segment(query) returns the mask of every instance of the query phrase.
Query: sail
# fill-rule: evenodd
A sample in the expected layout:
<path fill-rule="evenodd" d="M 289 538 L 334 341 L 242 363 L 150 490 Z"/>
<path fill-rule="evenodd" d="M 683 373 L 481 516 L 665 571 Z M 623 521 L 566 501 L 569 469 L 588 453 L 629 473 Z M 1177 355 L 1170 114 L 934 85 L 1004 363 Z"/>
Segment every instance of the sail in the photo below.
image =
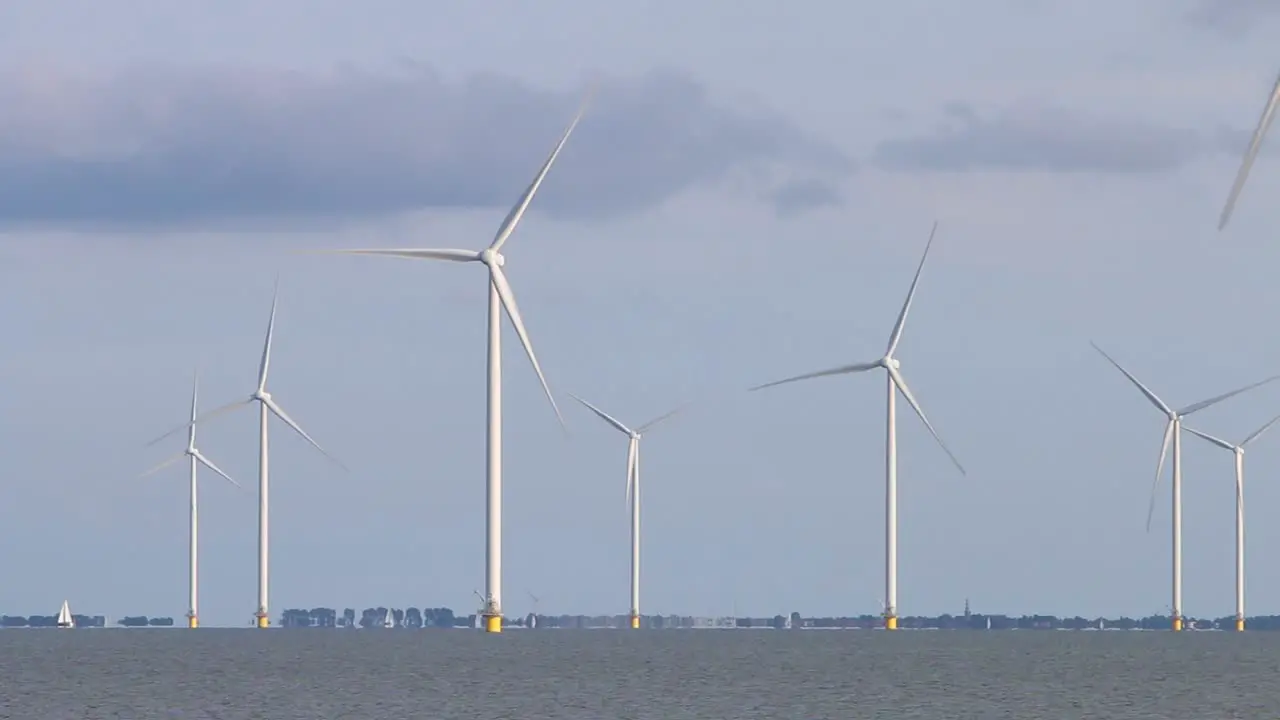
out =
<path fill-rule="evenodd" d="M 69 628 L 74 627 L 74 619 L 70 612 L 68 602 L 64 600 L 57 617 L 56 623 L 58 627 L 65 628 Z"/>

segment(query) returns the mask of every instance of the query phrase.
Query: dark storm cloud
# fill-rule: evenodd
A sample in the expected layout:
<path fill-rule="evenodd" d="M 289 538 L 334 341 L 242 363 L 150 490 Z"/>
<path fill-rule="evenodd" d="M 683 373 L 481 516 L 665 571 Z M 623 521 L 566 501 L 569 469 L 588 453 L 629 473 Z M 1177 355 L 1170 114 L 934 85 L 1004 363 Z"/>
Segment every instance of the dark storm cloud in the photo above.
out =
<path fill-rule="evenodd" d="M 1144 123 L 1096 120 L 1054 108 L 1025 108 L 983 116 L 963 104 L 946 107 L 947 125 L 933 133 L 883 141 L 876 148 L 872 158 L 878 166 L 894 170 L 947 171 L 958 172 L 992 170 L 1050 172 L 1121 173 L 1151 173 L 1176 169 L 1217 145 L 1193 131 L 1153 126 Z"/>
<path fill-rule="evenodd" d="M 382 73 L 347 70 L 322 75 L 247 69 L 135 69 L 108 76 L 86 76 L 39 70 L 0 76 L 0 224 L 63 224 L 180 225 L 241 219 L 370 217 L 421 208 L 507 207 L 514 202 L 578 106 L 579 94 L 538 90 L 512 78 L 487 75 L 450 83 L 420 66 Z M 702 85 L 676 72 L 655 72 L 637 78 L 602 80 L 591 107 L 539 195 L 537 208 L 562 217 L 612 216 L 643 210 L 691 187 L 712 185 L 742 170 L 759 179 L 758 196 L 784 210 L 838 201 L 837 183 L 853 171 L 853 163 L 836 148 L 770 111 L 737 109 L 714 102 Z"/>

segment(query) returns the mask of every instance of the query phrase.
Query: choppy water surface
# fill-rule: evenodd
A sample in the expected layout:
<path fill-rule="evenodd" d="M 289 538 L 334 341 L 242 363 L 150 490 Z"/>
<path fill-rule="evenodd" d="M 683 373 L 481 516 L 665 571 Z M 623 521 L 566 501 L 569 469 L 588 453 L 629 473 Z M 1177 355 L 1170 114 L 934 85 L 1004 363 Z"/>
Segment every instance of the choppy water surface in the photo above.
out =
<path fill-rule="evenodd" d="M 856 631 L 516 631 L 493 637 L 470 631 L 347 630 L 111 630 L 0 630 L 0 717 L 24 720 L 323 719 L 611 720 L 616 719 L 803 720 L 869 718 L 1155 719 L 1202 720 L 1280 718 L 1280 633 L 880 632 Z"/>

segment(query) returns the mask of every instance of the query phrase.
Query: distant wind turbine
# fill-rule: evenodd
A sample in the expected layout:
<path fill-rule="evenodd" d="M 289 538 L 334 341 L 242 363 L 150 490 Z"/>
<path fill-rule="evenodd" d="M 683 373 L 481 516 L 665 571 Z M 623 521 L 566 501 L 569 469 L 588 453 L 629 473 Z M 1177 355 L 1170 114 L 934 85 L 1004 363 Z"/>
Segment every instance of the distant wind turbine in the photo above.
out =
<path fill-rule="evenodd" d="M 627 477 L 626 486 L 627 500 L 631 514 L 631 573 L 630 596 L 630 628 L 640 629 L 639 595 L 640 591 L 640 455 L 639 444 L 643 433 L 681 411 L 685 406 L 679 407 L 632 429 L 577 395 L 569 395 L 609 425 L 628 436 Z"/>
<path fill-rule="evenodd" d="M 184 428 L 247 405 L 258 403 L 260 444 L 259 463 L 259 525 L 258 548 L 258 606 L 255 614 L 257 627 L 266 628 L 270 626 L 269 604 L 269 475 L 268 428 L 269 415 L 273 414 L 297 433 L 319 452 L 345 470 L 345 466 L 313 440 L 280 406 L 266 388 L 277 307 L 279 283 L 277 278 L 256 389 L 247 399 L 234 402 L 204 413 L 190 423 L 175 429 L 155 440 L 152 444 Z"/>
<path fill-rule="evenodd" d="M 896 630 L 898 625 L 897 588 L 897 479 L 896 394 L 900 392 L 940 446 L 963 476 L 965 470 L 932 426 L 907 385 L 900 371 L 900 362 L 894 355 L 902 335 L 904 326 L 920 277 L 937 229 L 935 222 L 903 306 L 891 334 L 884 356 L 877 361 L 851 365 L 800 375 L 750 388 L 751 391 L 806 379 L 863 372 L 883 367 L 887 375 L 886 454 L 886 547 L 885 605 L 884 612 L 885 630 Z"/>
<path fill-rule="evenodd" d="M 1096 350 L 1113 365 L 1159 410 L 1167 416 L 1161 451 L 1151 492 L 1146 526 L 1149 533 L 1155 502 L 1155 496 L 1171 441 L 1173 447 L 1172 468 L 1172 604 L 1170 609 L 1172 630 L 1179 631 L 1183 630 L 1182 597 L 1182 562 L 1181 439 L 1182 417 L 1211 406 L 1229 398 L 1277 379 L 1280 375 L 1273 376 L 1263 380 L 1188 406 L 1175 411 L 1095 343 L 1091 343 Z"/>
<path fill-rule="evenodd" d="M 1184 428 L 1189 432 L 1217 446 L 1232 452 L 1234 456 L 1236 489 L 1236 608 L 1235 631 L 1243 631 L 1245 627 L 1244 574 L 1244 557 L 1245 545 L 1243 488 L 1244 478 L 1244 455 L 1246 446 L 1257 439 L 1280 419 L 1278 415 L 1253 432 L 1236 446 L 1219 438 L 1189 427 Z"/>
<path fill-rule="evenodd" d="M 1225 228 L 1230 219 L 1253 164 L 1258 154 L 1266 134 L 1274 118 L 1275 112 L 1280 103 L 1280 78 L 1278 78 L 1266 103 L 1254 132 L 1244 154 L 1236 177 L 1221 214 L 1218 227 L 1219 231 Z"/>
<path fill-rule="evenodd" d="M 482 251 L 454 249 L 348 249 L 318 251 L 329 253 L 385 256 L 458 262 L 480 262 L 488 269 L 488 360 L 486 459 L 487 490 L 486 495 L 486 594 L 483 612 L 485 630 L 494 634 L 502 631 L 501 578 L 502 480 L 501 313 L 504 308 L 563 429 L 564 422 L 535 355 L 512 290 L 503 270 L 505 259 L 500 250 L 517 226 L 556 159 L 585 112 L 591 93 L 589 94 L 530 184 L 504 219 L 490 245 Z"/>
<path fill-rule="evenodd" d="M 189 526 L 189 610 L 188 614 L 189 628 L 195 629 L 199 626 L 198 615 L 198 504 L 197 465 L 202 464 L 237 487 L 241 486 L 198 450 L 195 445 L 198 392 L 198 371 L 194 379 L 191 406 L 191 424 L 189 425 L 188 442 L 186 449 L 171 457 L 144 473 L 141 477 L 149 476 L 184 458 L 189 458 L 189 503 L 190 507 Z"/>

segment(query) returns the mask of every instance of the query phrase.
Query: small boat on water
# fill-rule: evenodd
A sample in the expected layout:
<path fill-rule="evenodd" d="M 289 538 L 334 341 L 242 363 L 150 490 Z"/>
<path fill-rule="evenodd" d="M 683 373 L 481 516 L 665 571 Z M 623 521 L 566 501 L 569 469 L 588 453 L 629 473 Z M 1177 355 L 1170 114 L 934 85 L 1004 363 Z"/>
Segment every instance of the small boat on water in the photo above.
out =
<path fill-rule="evenodd" d="M 75 628 L 75 623 L 74 618 L 70 612 L 68 603 L 65 599 L 56 618 L 56 627 L 61 628 Z"/>

